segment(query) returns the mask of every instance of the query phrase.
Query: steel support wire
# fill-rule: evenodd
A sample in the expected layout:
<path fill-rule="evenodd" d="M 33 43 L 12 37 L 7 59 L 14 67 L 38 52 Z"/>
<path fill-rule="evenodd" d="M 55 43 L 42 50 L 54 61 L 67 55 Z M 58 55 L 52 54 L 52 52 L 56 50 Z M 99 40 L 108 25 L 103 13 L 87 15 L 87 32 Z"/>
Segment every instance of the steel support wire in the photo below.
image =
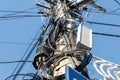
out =
<path fill-rule="evenodd" d="M 35 43 L 34 43 L 34 40 L 30 43 L 33 44 L 34 43 L 34 45 L 31 45 L 28 47 L 27 50 L 24 52 L 27 53 L 28 52 L 28 53 L 24 60 L 28 60 L 28 59 L 31 55 L 36 46 L 37 45 L 38 41 L 40 39 L 40 34 L 38 38 L 38 34 L 39 32 L 37 32 L 37 34 L 35 36 L 34 39 L 36 39 L 37 38 L 37 41 L 35 41 Z M 15 74 L 19 74 L 21 70 L 22 70 L 25 64 L 27 64 L 25 62 L 20 65 L 19 69 L 17 71 Z M 15 76 L 13 77 L 13 80 L 15 80 L 17 78 L 17 76 Z M 29 49 L 30 49 L 30 52 Z M 31 46 L 32 46 L 32 47 Z M 28 51 L 29 51 L 29 52 Z"/>

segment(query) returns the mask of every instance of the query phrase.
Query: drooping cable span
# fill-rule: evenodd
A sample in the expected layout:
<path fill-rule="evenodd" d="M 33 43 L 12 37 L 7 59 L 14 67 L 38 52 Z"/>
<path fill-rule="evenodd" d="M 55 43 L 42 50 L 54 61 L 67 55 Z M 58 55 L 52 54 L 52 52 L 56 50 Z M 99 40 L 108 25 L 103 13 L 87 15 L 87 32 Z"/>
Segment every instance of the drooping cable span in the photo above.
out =
<path fill-rule="evenodd" d="M 114 37 L 120 37 L 120 35 L 110 34 L 97 32 L 92 32 L 92 34 L 105 36 Z"/>
<path fill-rule="evenodd" d="M 118 0 L 114 0 L 116 3 L 120 5 L 120 2 Z"/>
<path fill-rule="evenodd" d="M 90 21 L 86 21 L 86 23 L 94 24 L 105 25 L 109 26 L 120 27 L 120 25 L 114 24 L 105 23 L 99 22 Z"/>
<path fill-rule="evenodd" d="M 12 61 L 4 62 L 0 62 L 0 64 L 4 64 L 13 63 L 24 62 L 28 62 L 32 63 L 33 62 L 29 60 L 25 61 L 27 60 L 20 60 L 16 61 Z"/>
<path fill-rule="evenodd" d="M 26 74 L 17 74 L 8 76 L 5 80 L 11 80 L 11 78 L 15 76 L 18 76 L 21 77 L 19 76 L 23 77 L 23 79 L 22 80 L 41 80 L 39 76 L 33 73 L 30 73 Z M 30 79 L 24 79 L 26 77 L 32 78 Z"/>

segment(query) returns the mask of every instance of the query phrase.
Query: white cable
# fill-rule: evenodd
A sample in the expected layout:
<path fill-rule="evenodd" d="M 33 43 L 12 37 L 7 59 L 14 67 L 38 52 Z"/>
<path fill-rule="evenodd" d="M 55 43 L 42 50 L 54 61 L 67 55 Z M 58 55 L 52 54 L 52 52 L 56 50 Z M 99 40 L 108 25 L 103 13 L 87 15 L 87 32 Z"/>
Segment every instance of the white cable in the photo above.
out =
<path fill-rule="evenodd" d="M 104 62 L 108 62 L 104 60 L 97 60 L 95 61 L 94 61 L 93 65 L 97 72 L 102 76 L 103 76 L 104 80 L 106 80 L 104 74 L 98 69 L 97 64 Z"/>
<path fill-rule="evenodd" d="M 120 80 L 120 71 L 116 71 L 115 74 L 117 79 Z"/>
<path fill-rule="evenodd" d="M 111 73 L 112 70 L 114 69 L 118 69 L 118 65 L 114 65 L 110 67 L 107 69 L 107 71 L 108 75 L 114 80 L 115 80 L 115 79 Z"/>
<path fill-rule="evenodd" d="M 98 60 L 102 60 L 106 62 L 110 63 L 114 65 L 115 65 L 117 64 L 116 63 L 111 62 L 101 58 L 93 55 L 93 59 L 94 58 Z M 120 65 L 119 66 L 117 63 L 118 67 L 120 67 Z"/>
<path fill-rule="evenodd" d="M 108 63 L 104 63 L 100 65 L 100 69 L 101 71 L 104 75 L 107 80 L 110 79 L 110 76 L 105 72 L 104 67 L 107 66 L 112 66 L 114 64 Z"/>
<path fill-rule="evenodd" d="M 97 61 L 94 61 L 93 65 L 96 70 L 99 74 L 103 76 L 104 80 L 106 80 L 106 76 L 108 75 L 111 79 L 115 80 L 115 79 L 110 72 L 112 69 L 116 69 L 118 68 L 119 70 L 120 66 L 120 65 L 113 63 L 109 61 L 103 59 L 95 56 L 93 54 L 93 58 L 97 59 L 95 60 Z M 103 69 L 104 66 L 111 66 L 111 67 L 107 69 L 107 72 L 108 74 L 105 73 Z M 105 63 L 100 65 L 100 70 L 97 66 L 97 64 L 101 64 L 99 63 Z M 120 74 L 119 76 L 116 74 L 115 74 L 118 80 L 120 80 Z M 114 68 L 112 68 L 112 67 L 113 67 Z M 111 69 L 111 70 L 110 71 L 110 69 Z M 118 71 L 117 70 L 117 72 L 118 72 Z"/>

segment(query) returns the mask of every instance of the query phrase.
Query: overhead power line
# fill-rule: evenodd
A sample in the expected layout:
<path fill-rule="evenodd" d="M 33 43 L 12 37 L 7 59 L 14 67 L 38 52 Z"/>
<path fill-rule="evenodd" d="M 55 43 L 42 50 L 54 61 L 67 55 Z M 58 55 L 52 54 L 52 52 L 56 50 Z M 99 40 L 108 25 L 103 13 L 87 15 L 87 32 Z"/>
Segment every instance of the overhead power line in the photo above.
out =
<path fill-rule="evenodd" d="M 30 50 L 25 58 L 25 60 L 29 60 L 28 59 L 32 53 L 37 44 L 37 40 Z M 17 74 L 21 73 L 20 72 L 23 68 L 25 64 L 25 63 L 26 62 L 22 63 L 16 73 Z M 16 79 L 16 75 L 13 79 L 14 80 Z M 32 43 L 33 43 L 33 42 L 32 41 Z"/>
<path fill-rule="evenodd" d="M 0 64 L 5 64 L 12 63 L 23 62 L 33 62 L 28 60 L 27 61 L 23 60 L 17 60 L 19 61 L 14 61 L 4 62 L 0 62 Z"/>
<path fill-rule="evenodd" d="M 13 16 L 0 16 L 0 18 L 12 18 L 25 17 L 40 17 L 40 15 L 15 15 Z M 43 16 L 43 15 L 42 14 L 42 16 Z"/>
<path fill-rule="evenodd" d="M 120 2 L 116 0 L 114 0 L 116 3 L 120 5 Z"/>
<path fill-rule="evenodd" d="M 5 80 L 11 80 L 12 77 L 20 76 L 19 77 L 21 76 L 23 78 L 21 80 L 41 80 L 41 78 L 36 74 L 32 73 L 29 73 L 25 74 L 17 74 L 8 76 Z M 25 78 L 30 78 L 28 79 L 23 79 Z M 37 73 L 38 73 L 38 72 L 37 71 Z M 33 79 L 31 79 L 31 78 L 32 78 Z"/>
<path fill-rule="evenodd" d="M 36 46 L 37 45 L 38 41 L 34 41 L 34 39 L 37 39 L 38 40 L 40 35 L 40 30 L 41 30 L 41 28 L 39 30 L 36 34 L 33 40 L 32 41 L 31 44 L 33 44 L 34 43 L 34 45 L 30 45 L 28 47 L 26 50 L 22 58 L 25 56 L 24 60 L 28 60 L 28 58 L 30 57 L 34 49 L 35 49 Z M 25 62 L 23 63 L 21 65 L 19 64 L 16 67 L 13 73 L 17 70 L 17 72 L 15 74 L 19 74 L 20 72 L 23 68 L 25 64 Z M 15 80 L 17 78 L 17 76 L 15 76 L 13 77 L 13 80 Z M 26 57 L 25 54 L 27 54 Z M 17 68 L 19 69 L 17 70 Z M 28 55 L 27 52 L 28 52 Z M 20 68 L 19 65 L 20 65 Z M 18 67 L 19 67 L 19 68 Z"/>
<path fill-rule="evenodd" d="M 120 27 L 120 25 L 114 24 L 105 23 L 99 22 L 90 21 L 86 21 L 87 23 L 94 24 L 105 25 L 109 26 Z"/>
<path fill-rule="evenodd" d="M 90 12 L 103 14 L 115 15 L 120 16 L 120 13 L 111 11 L 111 12 L 106 11 L 108 12 L 95 11 L 93 10 L 95 9 L 88 9 L 87 12 Z M 29 11 L 23 12 L 19 11 L 7 10 L 0 10 L 0 12 L 5 13 L 12 13 L 10 14 L 14 13 L 19 13 L 19 12 L 27 14 L 29 13 L 32 14 L 37 14 L 38 12 Z M 120 9 L 120 8 L 117 8 L 115 11 Z M 10 16 L 12 15 L 8 15 Z M 17 14 L 15 14 L 15 15 L 16 15 Z"/>
<path fill-rule="evenodd" d="M 98 35 L 108 36 L 113 37 L 120 37 L 120 35 L 111 34 L 101 33 L 96 32 L 92 32 L 93 34 Z"/>
<path fill-rule="evenodd" d="M 13 11 L 15 10 L 0 10 L 0 13 L 18 13 L 21 11 L 15 11 L 17 10 Z M 27 13 L 28 14 L 29 13 L 34 14 L 38 12 L 29 11 L 25 11 L 27 12 L 22 12 L 20 13 Z"/>
<path fill-rule="evenodd" d="M 26 43 L 16 42 L 0 42 L 0 44 L 10 44 L 21 45 L 30 45 L 30 43 Z M 32 45 L 34 45 L 33 43 Z"/>
<path fill-rule="evenodd" d="M 9 16 L 3 16 L 5 17 L 0 16 L 0 20 L 5 20 L 18 19 L 25 18 L 32 17 L 30 18 L 35 17 L 46 17 L 46 15 L 42 14 L 38 15 L 21 15 Z"/>
<path fill-rule="evenodd" d="M 36 7 L 31 7 L 33 8 L 29 8 L 25 10 L 16 12 L 10 14 L 4 15 L 2 17 L 14 15 L 27 12 L 28 11 L 38 8 Z"/>
<path fill-rule="evenodd" d="M 120 16 L 120 13 L 117 12 L 113 12 L 119 10 L 119 8 L 117 8 L 117 9 L 111 12 L 103 12 L 91 10 L 87 10 L 87 12 L 96 13 L 102 14 L 106 14 L 113 15 Z"/>

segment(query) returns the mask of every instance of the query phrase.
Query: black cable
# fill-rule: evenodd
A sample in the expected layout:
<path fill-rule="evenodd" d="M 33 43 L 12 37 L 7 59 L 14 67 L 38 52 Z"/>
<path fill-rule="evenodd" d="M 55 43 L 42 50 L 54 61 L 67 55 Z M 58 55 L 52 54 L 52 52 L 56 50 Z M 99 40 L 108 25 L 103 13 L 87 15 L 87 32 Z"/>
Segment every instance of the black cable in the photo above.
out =
<path fill-rule="evenodd" d="M 87 53 L 86 52 L 84 58 L 81 63 L 77 68 L 76 66 L 76 70 L 81 71 L 88 65 L 92 58 L 92 54 L 90 52 L 89 54 Z"/>
<path fill-rule="evenodd" d="M 95 13 L 106 14 L 113 15 L 120 16 L 120 13 L 114 12 L 104 12 L 106 13 L 103 12 L 91 10 L 87 10 L 87 12 Z"/>
<path fill-rule="evenodd" d="M 116 0 L 114 0 L 114 1 L 120 5 L 120 2 Z"/>
<path fill-rule="evenodd" d="M 15 42 L 0 42 L 0 44 L 11 44 L 15 45 L 13 44 L 18 45 L 31 45 L 29 44 L 31 43 L 27 43 Z M 32 45 L 34 45 L 34 44 L 30 44 Z"/>
<path fill-rule="evenodd" d="M 26 60 L 19 60 L 17 61 L 12 61 L 4 62 L 0 62 L 0 64 L 5 64 L 12 63 L 23 62 L 33 62 L 29 60 L 25 61 Z"/>
<path fill-rule="evenodd" d="M 112 24 L 99 22 L 90 21 L 86 21 L 86 23 L 94 24 L 105 25 L 109 26 L 120 27 L 120 25 Z"/>
<path fill-rule="evenodd" d="M 33 44 L 34 43 L 34 45 L 32 46 L 32 45 L 30 45 L 26 50 L 23 56 L 25 56 L 26 53 L 28 52 L 28 53 L 24 60 L 28 60 L 29 57 L 29 58 L 37 44 L 38 41 L 37 41 L 34 43 L 34 40 L 32 40 L 31 44 Z M 19 69 L 17 71 L 15 74 L 19 74 L 19 73 L 23 68 L 25 64 L 25 62 L 20 65 Z M 35 35 L 34 39 L 36 39 L 36 37 L 37 37 L 39 32 L 40 32 L 40 28 L 36 35 Z M 16 76 L 13 77 L 13 80 L 15 80 L 16 79 Z M 31 50 L 28 52 L 29 49 Z M 31 48 L 31 46 L 33 47 Z M 19 64 L 17 65 L 18 66 Z M 17 69 L 17 68 L 14 68 Z M 39 38 L 38 38 L 39 39 Z M 30 48 L 31 48 L 31 49 Z M 22 57 L 23 58 L 23 57 Z M 15 71 L 14 71 L 15 72 Z"/>
<path fill-rule="evenodd" d="M 27 79 L 23 79 L 27 76 L 28 78 L 28 76 L 32 77 L 31 80 L 40 80 L 40 77 L 35 73 L 36 74 L 32 73 L 28 73 L 24 75 L 22 79 L 22 80 L 26 80 Z M 37 72 L 38 74 L 38 71 Z"/>
<path fill-rule="evenodd" d="M 42 17 L 46 17 L 46 15 L 18 15 L 14 16 L 10 16 L 6 17 L 8 16 L 4 17 L 0 17 L 0 20 L 11 20 L 15 19 L 28 18 L 35 18 L 39 17 L 37 18 Z"/>
<path fill-rule="evenodd" d="M 16 15 L 12 16 L 0 16 L 0 19 L 4 19 L 11 18 L 18 18 L 31 17 L 35 17 L 46 16 L 44 15 Z"/>
<path fill-rule="evenodd" d="M 112 37 L 120 37 L 120 35 L 110 34 L 102 33 L 96 32 L 92 32 L 92 34 L 99 35 L 107 36 Z"/>
<path fill-rule="evenodd" d="M 21 61 L 23 59 L 28 51 L 32 45 L 34 40 L 33 40 L 26 50 L 22 57 L 21 56 Z M 19 62 L 13 71 L 12 74 L 14 74 L 18 67 L 19 67 L 20 63 Z"/>
<path fill-rule="evenodd" d="M 50 26 L 52 22 L 51 21 L 51 16 L 50 18 L 44 29 L 42 31 L 40 35 L 40 37 L 38 41 L 39 42 L 38 46 L 39 45 L 43 42 L 43 38 L 46 32 Z M 44 26 L 44 25 L 43 24 L 43 26 Z"/>
<path fill-rule="evenodd" d="M 8 76 L 5 80 L 8 80 L 9 78 L 9 80 L 13 77 L 21 76 L 22 78 L 22 76 L 25 77 L 25 76 L 33 78 L 34 76 L 35 80 L 40 80 L 40 77 L 35 74 L 31 73 L 27 73 L 29 74 L 17 74 Z M 30 80 L 34 80 L 32 79 L 27 79 Z M 24 80 L 23 78 L 22 80 Z M 13 80 L 13 79 L 12 78 L 12 80 Z"/>
<path fill-rule="evenodd" d="M 35 44 L 34 44 L 29 52 L 25 58 L 26 61 L 28 58 L 29 58 L 37 44 L 37 40 Z M 24 64 L 23 62 L 17 71 L 16 74 L 19 74 L 20 72 L 23 68 L 25 64 L 25 61 Z M 13 79 L 14 80 L 16 79 L 16 75 Z"/>
<path fill-rule="evenodd" d="M 21 11 L 16 12 L 11 14 L 3 15 L 2 17 L 14 15 L 18 14 L 23 13 L 30 10 L 36 9 L 38 7 L 34 7 Z"/>
<path fill-rule="evenodd" d="M 59 54 L 57 55 L 56 55 L 47 60 L 44 64 L 42 62 L 42 64 L 38 66 L 38 70 L 43 70 L 41 71 L 45 73 L 50 76 L 48 77 L 50 78 L 54 77 L 46 72 L 48 70 L 46 70 L 48 66 L 49 68 L 48 64 L 49 66 L 48 62 L 49 63 L 53 60 L 57 58 L 58 60 L 58 58 L 63 56 L 63 54 Z M 49 78 L 45 75 L 42 75 L 40 72 L 40 74 L 46 78 Z"/>
<path fill-rule="evenodd" d="M 36 77 L 38 73 L 38 70 L 33 77 L 33 80 L 36 80 Z"/>
<path fill-rule="evenodd" d="M 23 12 L 19 11 L 7 10 L 0 10 L 1 13 L 13 13 L 11 12 L 20 13 L 18 12 L 25 13 L 36 13 L 38 12 L 28 11 Z"/>

